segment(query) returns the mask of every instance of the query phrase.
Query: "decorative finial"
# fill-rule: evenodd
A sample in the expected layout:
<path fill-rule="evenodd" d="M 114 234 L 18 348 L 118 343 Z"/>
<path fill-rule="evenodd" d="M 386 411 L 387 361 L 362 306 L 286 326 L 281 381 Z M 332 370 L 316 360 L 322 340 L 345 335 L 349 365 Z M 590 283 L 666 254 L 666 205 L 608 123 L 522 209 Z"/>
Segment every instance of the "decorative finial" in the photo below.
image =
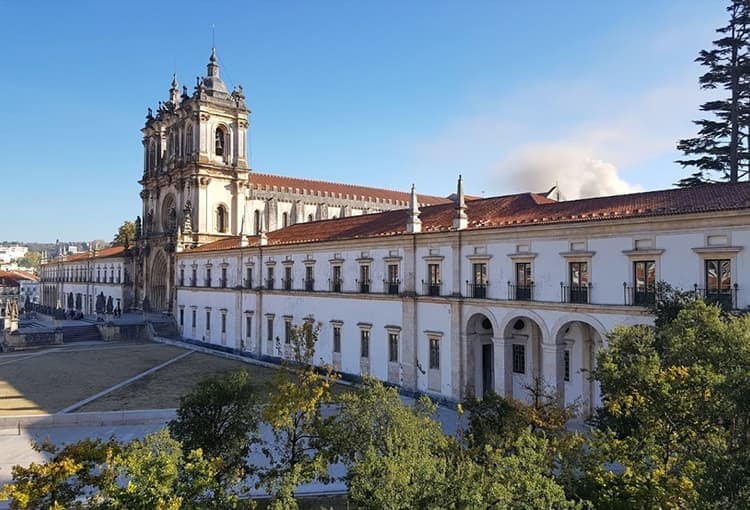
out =
<path fill-rule="evenodd" d="M 467 228 L 468 224 L 468 217 L 466 213 L 466 208 L 462 176 L 459 175 L 457 186 L 457 195 L 456 216 L 454 217 L 453 224 L 454 229 L 459 230 Z"/>
<path fill-rule="evenodd" d="M 407 224 L 407 233 L 417 233 L 421 232 L 422 223 L 419 217 L 420 213 L 418 199 L 414 184 L 412 184 L 410 195 L 409 212 L 409 218 Z"/>

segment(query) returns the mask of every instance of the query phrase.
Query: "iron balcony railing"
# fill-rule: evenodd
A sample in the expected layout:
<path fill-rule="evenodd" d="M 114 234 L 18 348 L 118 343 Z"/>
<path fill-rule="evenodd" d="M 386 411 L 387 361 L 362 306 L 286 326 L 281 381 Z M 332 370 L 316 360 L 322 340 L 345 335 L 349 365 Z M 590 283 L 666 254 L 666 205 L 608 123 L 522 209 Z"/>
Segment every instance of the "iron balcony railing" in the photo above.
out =
<path fill-rule="evenodd" d="M 329 279 L 329 283 L 331 292 L 335 292 L 338 293 L 342 292 L 343 283 L 343 279 L 339 278 L 337 279 Z"/>
<path fill-rule="evenodd" d="M 728 288 L 699 288 L 697 284 L 694 285 L 694 293 L 696 298 L 702 299 L 708 303 L 718 305 L 725 310 L 732 310 L 737 308 L 737 298 L 739 287 L 736 282 L 734 285 Z"/>
<path fill-rule="evenodd" d="M 628 286 L 627 282 L 623 282 L 624 301 L 625 305 L 632 306 L 644 306 L 646 307 L 655 305 L 656 300 L 656 290 L 654 286 Z"/>
<path fill-rule="evenodd" d="M 195 278 L 191 278 L 190 281 L 190 286 L 192 287 L 196 287 L 197 285 L 196 279 Z"/>
<path fill-rule="evenodd" d="M 473 283 L 466 280 L 467 291 L 467 295 L 473 298 L 484 299 L 488 297 L 487 292 L 489 283 Z"/>
<path fill-rule="evenodd" d="M 265 282 L 267 291 L 268 290 L 273 290 L 274 288 L 274 279 L 270 278 L 267 278 Z"/>
<path fill-rule="evenodd" d="M 212 280 L 207 278 L 205 279 L 204 280 L 204 286 L 207 287 L 211 287 L 212 281 Z"/>
<path fill-rule="evenodd" d="M 524 285 L 514 284 L 508 280 L 507 284 L 508 286 L 508 299 L 511 300 L 526 301 L 530 301 L 534 300 L 534 283 Z"/>
<path fill-rule="evenodd" d="M 285 291 L 291 291 L 292 289 L 292 282 L 293 282 L 292 278 L 282 278 L 282 286 Z"/>
<path fill-rule="evenodd" d="M 368 280 L 357 280 L 356 282 L 360 293 L 367 294 L 365 293 L 370 293 L 370 288 L 371 280 L 367 279 Z"/>
<path fill-rule="evenodd" d="M 308 278 L 304 280 L 305 291 L 309 292 L 313 292 L 314 290 L 314 281 L 316 281 L 312 278 Z"/>
<path fill-rule="evenodd" d="M 592 284 L 590 283 L 582 285 L 565 285 L 562 281 L 560 285 L 561 289 L 561 302 L 583 304 L 589 303 Z"/>
<path fill-rule="evenodd" d="M 441 282 L 428 282 L 422 281 L 423 289 L 423 295 L 432 296 L 441 296 Z"/>
<path fill-rule="evenodd" d="M 226 288 L 227 286 L 228 280 L 225 278 L 223 278 L 219 280 L 220 286 L 222 288 Z"/>
<path fill-rule="evenodd" d="M 243 284 L 244 288 L 251 289 L 252 289 L 252 279 L 247 279 L 247 278 L 243 280 Z"/>
<path fill-rule="evenodd" d="M 385 290 L 387 294 L 395 295 L 399 294 L 400 290 L 400 280 L 383 280 Z"/>

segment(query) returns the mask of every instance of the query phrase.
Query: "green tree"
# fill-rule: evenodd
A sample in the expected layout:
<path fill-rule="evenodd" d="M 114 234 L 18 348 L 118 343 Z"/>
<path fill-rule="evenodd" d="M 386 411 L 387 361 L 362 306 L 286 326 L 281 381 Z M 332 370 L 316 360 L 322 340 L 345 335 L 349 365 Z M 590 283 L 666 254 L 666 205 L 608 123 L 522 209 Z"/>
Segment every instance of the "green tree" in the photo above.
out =
<path fill-rule="evenodd" d="M 673 320 L 655 330 L 644 327 L 620 328 L 611 333 L 608 348 L 600 353 L 595 376 L 600 382 L 605 406 L 596 423 L 600 430 L 589 439 L 588 446 L 591 455 L 584 459 L 582 492 L 587 493 L 598 507 L 617 508 L 647 507 L 654 508 L 737 508 L 749 506 L 748 491 L 744 490 L 750 466 L 749 429 L 750 408 L 747 395 L 750 390 L 750 317 L 723 316 L 719 308 L 700 301 L 691 301 Z"/>
<path fill-rule="evenodd" d="M 728 25 L 717 29 L 720 37 L 713 42 L 713 49 L 700 51 L 696 61 L 708 69 L 698 80 L 702 89 L 724 89 L 728 96 L 701 104 L 701 110 L 710 114 L 713 118 L 693 121 L 699 128 L 698 137 L 680 140 L 677 146 L 687 158 L 676 161 L 685 167 L 689 166 L 698 169 L 689 177 L 681 180 L 677 185 L 688 186 L 700 184 L 710 179 L 712 173 L 718 173 L 719 177 L 736 183 L 742 175 L 748 173 L 750 153 L 750 104 L 750 4 L 745 0 L 730 0 Z"/>
<path fill-rule="evenodd" d="M 169 422 L 169 429 L 173 437 L 181 442 L 186 451 L 201 449 L 206 456 L 219 458 L 223 462 L 219 473 L 224 477 L 241 479 L 247 472 L 246 458 L 249 452 L 252 438 L 257 434 L 260 415 L 257 391 L 251 382 L 249 374 L 245 369 L 221 375 L 201 381 L 192 392 L 181 398 L 176 419 Z"/>
<path fill-rule="evenodd" d="M 41 253 L 32 251 L 27 251 L 21 259 L 18 260 L 18 265 L 21 267 L 33 269 L 39 269 L 41 262 Z"/>
<path fill-rule="evenodd" d="M 331 389 L 338 376 L 328 367 L 316 368 L 313 363 L 320 325 L 311 320 L 307 320 L 300 326 L 291 326 L 289 352 L 292 361 L 275 375 L 272 392 L 262 414 L 263 420 L 271 426 L 275 442 L 263 445 L 262 450 L 269 462 L 268 466 L 260 470 L 261 485 L 265 487 L 272 499 L 270 508 L 285 509 L 297 508 L 297 503 L 293 496 L 294 490 L 301 484 L 317 480 L 328 481 L 328 458 L 325 445 L 320 440 L 324 406 L 332 401 Z"/>
<path fill-rule="evenodd" d="M 119 228 L 113 239 L 112 244 L 114 246 L 122 246 L 127 249 L 131 246 L 135 239 L 135 225 L 133 221 L 126 220 Z"/>
<path fill-rule="evenodd" d="M 51 456 L 49 461 L 42 463 L 32 463 L 27 467 L 16 465 L 12 467 L 12 483 L 5 485 L 0 491 L 0 499 L 10 499 L 10 509 L 26 509 L 47 508 L 55 510 L 85 508 L 79 498 L 87 486 L 99 486 L 102 478 L 101 470 L 109 456 L 118 452 L 121 446 L 114 440 L 105 441 L 86 439 L 60 448 L 47 441 L 43 443 L 31 443 L 34 450 Z"/>

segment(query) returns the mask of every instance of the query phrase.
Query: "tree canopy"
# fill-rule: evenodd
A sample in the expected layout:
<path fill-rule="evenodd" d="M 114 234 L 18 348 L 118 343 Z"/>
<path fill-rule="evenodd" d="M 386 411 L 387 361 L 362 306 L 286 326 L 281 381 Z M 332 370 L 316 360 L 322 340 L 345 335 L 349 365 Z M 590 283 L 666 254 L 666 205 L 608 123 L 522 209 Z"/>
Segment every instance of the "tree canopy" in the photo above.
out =
<path fill-rule="evenodd" d="M 699 78 L 700 88 L 711 90 L 723 90 L 722 97 L 702 103 L 700 110 L 709 114 L 709 118 L 693 121 L 699 129 L 696 137 L 679 140 L 677 148 L 685 154 L 685 158 L 677 161 L 685 167 L 696 168 L 692 175 L 679 181 L 679 186 L 692 186 L 718 179 L 736 182 L 744 175 L 749 175 L 750 161 L 750 3 L 746 0 L 731 0 L 727 8 L 729 19 L 728 24 L 718 29 L 719 37 L 714 41 L 711 49 L 701 51 L 695 61 L 708 70 Z"/>
<path fill-rule="evenodd" d="M 127 220 L 119 227 L 113 239 L 112 244 L 114 246 L 122 246 L 127 249 L 132 245 L 135 239 L 136 228 L 134 222 Z"/>

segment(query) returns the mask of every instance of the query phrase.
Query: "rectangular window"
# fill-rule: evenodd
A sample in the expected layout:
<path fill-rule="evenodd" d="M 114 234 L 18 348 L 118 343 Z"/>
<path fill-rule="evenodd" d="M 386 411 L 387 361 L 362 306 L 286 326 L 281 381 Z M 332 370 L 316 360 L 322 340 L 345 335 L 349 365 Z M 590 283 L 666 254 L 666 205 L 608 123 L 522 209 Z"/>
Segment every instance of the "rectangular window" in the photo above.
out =
<path fill-rule="evenodd" d="M 221 287 L 226 289 L 227 285 L 227 269 L 225 268 L 221 268 Z"/>
<path fill-rule="evenodd" d="M 285 344 L 289 344 L 291 343 L 292 331 L 292 325 L 291 321 L 287 320 L 285 322 Z"/>
<path fill-rule="evenodd" d="M 197 270 L 198 269 L 194 268 L 192 270 L 192 275 L 190 284 L 193 288 L 194 287 L 197 285 Z"/>
<path fill-rule="evenodd" d="M 251 338 L 252 326 L 252 316 L 248 315 L 246 315 L 246 338 Z"/>
<path fill-rule="evenodd" d="M 399 333 L 389 333 L 389 362 L 398 362 L 398 355 Z"/>
<path fill-rule="evenodd" d="M 252 267 L 246 267 L 245 287 L 248 288 L 252 288 L 252 284 L 253 280 L 252 275 Z"/>
<path fill-rule="evenodd" d="M 429 338 L 429 369 L 440 369 L 440 338 Z"/>
<path fill-rule="evenodd" d="M 193 308 L 191 316 L 192 315 L 191 320 L 192 318 L 191 325 L 192 323 L 192 328 L 195 328 L 196 326 L 196 318 L 197 314 L 195 308 L 194 310 Z"/>
<path fill-rule="evenodd" d="M 512 369 L 514 373 L 521 374 L 525 374 L 526 370 L 525 363 L 525 345 L 521 344 L 512 344 Z"/>
<path fill-rule="evenodd" d="M 221 316 L 221 333 L 226 333 L 226 313 L 222 313 Z"/>
<path fill-rule="evenodd" d="M 362 264 L 364 265 L 360 265 L 360 276 L 359 281 L 360 289 L 360 293 L 370 293 L 370 266 L 366 264 Z"/>
<path fill-rule="evenodd" d="M 211 323 L 211 313 L 210 311 L 206 311 L 206 331 L 210 331 Z"/>
<path fill-rule="evenodd" d="M 574 303 L 588 303 L 588 287 L 589 283 L 588 270 L 588 266 L 587 262 L 570 262 L 569 266 L 570 272 L 570 281 L 569 302 Z"/>
<path fill-rule="evenodd" d="M 269 341 L 273 341 L 273 336 L 274 320 L 272 317 L 268 317 L 270 318 L 267 318 L 267 340 Z"/>
<path fill-rule="evenodd" d="M 731 259 L 707 259 L 705 262 L 705 287 L 704 296 L 707 302 L 717 304 L 726 309 L 730 309 L 734 308 L 734 297 L 732 289 Z"/>
<path fill-rule="evenodd" d="M 284 280 L 283 284 L 284 286 L 284 290 L 288 291 L 292 289 L 292 267 L 290 266 L 285 266 L 284 269 Z"/>
<path fill-rule="evenodd" d="M 487 263 L 473 263 L 472 268 L 473 286 L 471 295 L 475 298 L 485 298 L 487 289 Z"/>
<path fill-rule="evenodd" d="M 180 271 L 179 284 L 180 286 L 184 286 L 184 269 L 181 268 Z"/>
<path fill-rule="evenodd" d="M 305 290 L 309 292 L 314 290 L 314 267 L 310 265 L 305 267 Z"/>
<path fill-rule="evenodd" d="M 516 263 L 516 285 L 515 292 L 513 297 L 517 300 L 531 300 L 532 284 L 532 280 L 531 273 L 532 267 L 530 262 L 522 262 L 520 263 Z"/>
<path fill-rule="evenodd" d="M 332 268 L 332 292 L 341 292 L 342 286 L 342 267 L 339 265 L 333 265 Z"/>
<path fill-rule="evenodd" d="M 440 274 L 440 264 L 434 263 L 429 263 L 428 266 L 428 295 L 433 296 L 439 296 L 440 294 L 441 275 Z"/>
<path fill-rule="evenodd" d="M 266 283 L 267 289 L 272 290 L 274 289 L 274 270 L 273 266 L 269 266 L 268 268 L 267 266 L 267 281 Z"/>
<path fill-rule="evenodd" d="M 366 329 L 361 329 L 361 333 L 360 337 L 361 341 L 361 358 L 369 358 L 369 348 L 370 334 L 370 330 Z"/>
<path fill-rule="evenodd" d="M 399 294 L 399 264 L 388 264 L 387 269 L 388 281 L 387 279 L 388 291 L 389 294 Z"/>
<path fill-rule="evenodd" d="M 181 308 L 179 312 L 179 318 L 180 326 L 184 326 L 184 309 Z"/>
<path fill-rule="evenodd" d="M 341 353 L 341 326 L 333 326 L 333 353 Z"/>
<path fill-rule="evenodd" d="M 207 287 L 211 287 L 212 283 L 212 281 L 211 268 L 206 268 L 206 279 L 205 286 Z"/>
<path fill-rule="evenodd" d="M 648 261 L 635 261 L 633 264 L 634 285 L 633 286 L 633 304 L 643 306 L 653 304 L 655 300 L 655 287 L 656 283 L 655 272 L 655 261 L 650 260 Z"/>
<path fill-rule="evenodd" d="M 564 381 L 569 382 L 570 380 L 570 351 L 565 349 L 564 354 Z"/>

